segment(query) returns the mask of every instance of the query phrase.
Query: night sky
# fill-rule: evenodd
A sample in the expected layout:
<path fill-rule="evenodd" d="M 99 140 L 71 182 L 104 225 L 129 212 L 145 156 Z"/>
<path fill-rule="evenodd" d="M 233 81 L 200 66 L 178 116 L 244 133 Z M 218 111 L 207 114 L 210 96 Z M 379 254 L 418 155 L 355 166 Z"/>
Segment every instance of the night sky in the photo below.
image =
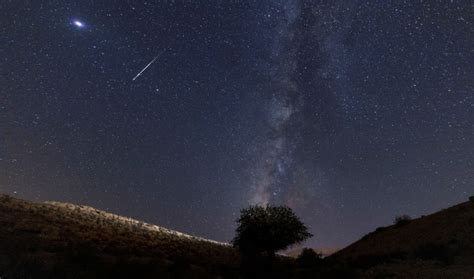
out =
<path fill-rule="evenodd" d="M 251 204 L 286 204 L 294 209 L 315 236 L 304 245 L 315 247 L 342 247 L 380 226 L 391 224 L 396 214 L 408 214 L 414 217 L 430 213 L 466 200 L 474 191 L 474 10 L 471 1 L 442 0 L 434 1 L 256 1 L 50 1 L 2 0 L 0 6 L 0 192 L 31 200 L 57 200 L 89 205 L 191 234 L 227 242 L 233 237 L 238 210 Z"/>

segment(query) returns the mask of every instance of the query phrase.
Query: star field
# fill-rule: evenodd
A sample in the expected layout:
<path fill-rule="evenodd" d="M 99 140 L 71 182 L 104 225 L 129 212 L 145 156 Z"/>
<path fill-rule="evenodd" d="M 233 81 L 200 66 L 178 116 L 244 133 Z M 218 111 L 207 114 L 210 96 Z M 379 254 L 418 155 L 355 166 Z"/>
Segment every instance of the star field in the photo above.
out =
<path fill-rule="evenodd" d="M 59 200 L 89 205 L 189 233 L 221 241 L 230 241 L 239 209 L 250 204 L 285 204 L 292 207 L 316 236 L 305 245 L 319 247 L 342 247 L 379 226 L 390 224 L 396 214 L 422 215 L 464 201 L 474 193 L 474 41 L 472 4 L 468 1 L 249 1 L 178 1 L 1 1 L 0 6 L 1 58 L 0 95 L 0 192 L 32 200 Z"/>

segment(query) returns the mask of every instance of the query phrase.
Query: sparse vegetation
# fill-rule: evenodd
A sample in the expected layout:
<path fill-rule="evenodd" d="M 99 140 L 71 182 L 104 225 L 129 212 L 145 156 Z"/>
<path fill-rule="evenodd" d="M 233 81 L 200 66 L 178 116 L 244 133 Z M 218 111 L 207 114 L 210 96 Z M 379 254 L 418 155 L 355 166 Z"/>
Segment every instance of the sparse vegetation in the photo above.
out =
<path fill-rule="evenodd" d="M 318 265 L 322 264 L 322 260 L 323 258 L 321 253 L 319 253 L 312 249 L 308 248 L 304 248 L 301 252 L 296 261 L 297 261 L 298 266 L 301 267 L 305 268 L 318 266 Z"/>
<path fill-rule="evenodd" d="M 399 215 L 395 217 L 394 224 L 397 226 L 402 226 L 408 224 L 412 219 L 409 215 L 403 214 L 405 215 Z"/>

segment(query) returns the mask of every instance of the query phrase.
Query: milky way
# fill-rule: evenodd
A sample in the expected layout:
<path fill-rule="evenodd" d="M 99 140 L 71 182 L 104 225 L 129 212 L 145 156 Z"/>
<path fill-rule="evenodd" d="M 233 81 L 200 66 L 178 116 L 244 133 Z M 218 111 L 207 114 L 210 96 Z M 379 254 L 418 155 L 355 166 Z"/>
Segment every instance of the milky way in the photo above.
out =
<path fill-rule="evenodd" d="M 394 177 L 387 168 L 387 178 L 379 177 L 379 182 L 364 182 L 372 186 L 361 185 L 357 180 L 349 184 L 358 184 L 360 188 L 346 188 L 347 182 L 335 182 L 347 172 L 369 172 L 377 168 L 368 161 L 362 170 L 358 167 L 337 169 L 347 163 L 354 164 L 358 161 L 364 162 L 371 152 L 378 153 L 375 148 L 383 148 L 386 152 L 374 155 L 374 161 L 380 156 L 393 154 L 397 157 L 411 157 L 408 151 L 395 150 L 399 147 L 382 147 L 384 139 L 388 145 L 396 146 L 400 143 L 403 132 L 397 135 L 380 136 L 386 129 L 399 130 L 408 111 L 402 106 L 411 106 L 411 110 L 421 111 L 435 99 L 429 100 L 425 105 L 418 100 L 413 103 L 409 102 L 418 83 L 437 75 L 432 65 L 421 75 L 421 69 L 427 67 L 431 50 L 423 37 L 431 36 L 431 43 L 435 43 L 435 33 L 422 35 L 421 31 L 427 24 L 436 25 L 434 21 L 428 22 L 428 18 L 439 13 L 418 15 L 416 11 L 407 11 L 408 7 L 421 11 L 439 8 L 439 4 L 420 7 L 409 5 L 404 8 L 393 5 L 370 3 L 359 5 L 342 1 L 315 4 L 296 1 L 285 1 L 278 5 L 279 15 L 273 23 L 269 47 L 270 58 L 266 71 L 268 75 L 262 86 L 262 93 L 266 98 L 263 108 L 267 126 L 257 140 L 254 149 L 258 159 L 250 168 L 251 184 L 251 202 L 257 204 L 282 203 L 304 212 L 307 207 L 313 208 L 311 219 L 320 219 L 319 223 L 326 223 L 319 216 L 345 208 L 345 196 L 350 196 L 359 191 L 369 191 L 385 186 L 383 181 Z M 408 90 L 395 80 L 408 77 L 398 69 L 389 69 L 395 62 L 408 65 L 413 83 Z M 379 195 L 373 193 L 366 196 L 358 192 L 359 199 L 352 202 L 368 203 L 373 209 Z M 414 20 L 402 28 L 384 26 L 397 17 Z M 460 92 L 460 104 L 465 108 L 472 98 Z M 390 185 L 385 191 L 396 191 L 407 186 L 401 180 L 398 185 Z M 406 36 L 412 40 L 412 46 L 406 46 L 394 39 Z M 367 15 L 369 9 L 378 9 L 386 13 L 387 18 L 383 18 L 383 13 Z M 387 158 L 385 164 L 392 165 L 402 160 Z M 386 81 L 393 80 L 392 85 L 375 83 L 377 79 Z M 402 97 L 403 102 L 385 103 Z M 465 48 L 461 48 L 460 56 L 466 55 Z M 467 175 L 463 185 L 473 178 Z M 396 120 L 383 121 L 395 115 Z M 413 131 L 409 135 L 417 137 L 417 133 Z M 463 22 L 464 18 L 460 16 L 457 22 Z M 410 59 L 420 60 L 417 65 Z M 392 96 L 384 97 L 385 91 Z M 428 91 L 424 97 L 430 99 Z M 367 150 L 357 152 L 360 147 Z M 408 159 L 403 159 L 409 167 Z M 411 130 L 410 126 L 403 129 Z M 388 59 L 398 59 L 393 62 Z"/>
<path fill-rule="evenodd" d="M 2 36 L 0 88 L 0 192 L 31 200 L 58 200 L 84 204 L 222 242 L 232 239 L 239 209 L 252 204 L 286 204 L 294 209 L 315 235 L 305 246 L 342 247 L 380 226 L 389 225 L 397 214 L 423 215 L 463 201 L 473 194 L 474 136 L 473 17 L 471 1 L 145 1 L 117 1 L 112 4 L 99 1 L 20 1 L 0 2 L 0 23 Z M 133 82 L 140 70 L 164 49 L 165 53 Z"/>
<path fill-rule="evenodd" d="M 263 137 L 263 141 L 258 142 L 257 153 L 258 153 L 256 165 L 251 167 L 251 176 L 254 180 L 251 184 L 252 197 L 251 202 L 258 204 L 267 204 L 271 202 L 281 203 L 283 196 L 288 195 L 284 191 L 286 185 L 292 183 L 286 179 L 292 175 L 287 172 L 291 171 L 294 148 L 296 139 L 288 134 L 297 121 L 295 116 L 299 111 L 302 105 L 302 98 L 296 83 L 293 79 L 297 69 L 294 43 L 292 39 L 295 35 L 295 21 L 300 13 L 299 3 L 295 0 L 280 4 L 281 9 L 273 31 L 270 40 L 268 69 L 266 69 L 267 81 L 263 84 L 261 93 L 266 97 L 263 109 L 264 118 L 268 126 Z"/>

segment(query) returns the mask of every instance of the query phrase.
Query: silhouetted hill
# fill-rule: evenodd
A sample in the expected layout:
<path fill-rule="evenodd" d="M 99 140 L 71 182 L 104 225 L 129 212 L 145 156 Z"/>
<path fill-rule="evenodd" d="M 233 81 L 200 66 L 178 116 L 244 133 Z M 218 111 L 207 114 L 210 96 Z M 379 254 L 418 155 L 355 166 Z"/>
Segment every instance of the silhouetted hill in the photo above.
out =
<path fill-rule="evenodd" d="M 0 278 L 7 278 L 213 278 L 233 278 L 238 264 L 238 253 L 227 244 L 195 237 L 109 213 L 89 207 L 57 202 L 35 203 L 13 198 L 5 195 L 0 195 Z"/>
<path fill-rule="evenodd" d="M 467 202 L 442 210 L 436 213 L 396 225 L 380 228 L 368 234 L 358 241 L 339 251 L 330 257 L 330 260 L 341 263 L 356 269 L 361 278 L 473 278 L 474 274 L 474 200 Z"/>
<path fill-rule="evenodd" d="M 5 195 L 0 195 L 0 275 L 1 279 L 33 278 L 239 278 L 239 254 L 227 244 L 199 238 L 85 206 L 54 202 L 36 203 L 13 198 Z M 380 228 L 347 247 L 322 260 L 300 262 L 282 256 L 274 267 L 273 276 L 262 276 L 258 278 L 469 278 L 474 277 L 474 199 L 472 201 L 460 204 L 433 214 L 396 225 Z"/>

